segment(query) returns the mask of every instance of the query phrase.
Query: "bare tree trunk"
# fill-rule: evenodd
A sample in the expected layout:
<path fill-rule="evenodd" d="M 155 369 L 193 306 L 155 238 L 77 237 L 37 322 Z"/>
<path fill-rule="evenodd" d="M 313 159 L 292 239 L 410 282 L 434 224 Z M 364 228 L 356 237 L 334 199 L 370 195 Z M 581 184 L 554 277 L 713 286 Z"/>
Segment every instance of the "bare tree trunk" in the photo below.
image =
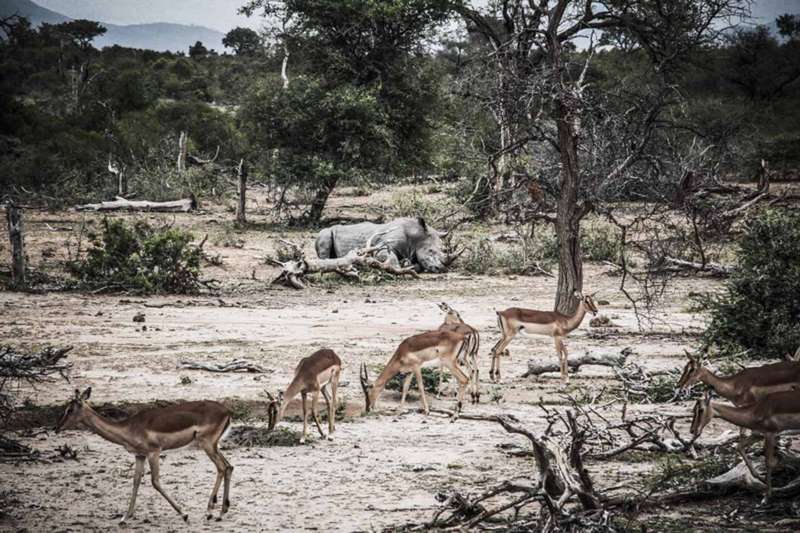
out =
<path fill-rule="evenodd" d="M 120 168 L 118 175 L 118 196 L 125 197 L 128 193 L 128 188 L 127 177 L 123 168 Z"/>
<path fill-rule="evenodd" d="M 242 159 L 238 167 L 238 200 L 236 212 L 236 223 L 240 225 L 246 225 L 246 198 L 247 180 L 248 174 L 244 159 Z"/>
<path fill-rule="evenodd" d="M 177 162 L 177 171 L 182 174 L 186 168 L 186 162 L 188 151 L 188 137 L 187 133 L 182 131 L 179 138 L 179 150 Z"/>
<path fill-rule="evenodd" d="M 10 240 L 11 244 L 12 264 L 12 281 L 15 286 L 24 286 L 26 283 L 26 259 L 24 247 L 24 241 L 22 211 L 12 203 L 6 204 L 6 213 Z"/>
<path fill-rule="evenodd" d="M 281 78 L 283 82 L 282 86 L 284 90 L 288 89 L 290 81 L 288 75 L 288 63 L 290 54 L 288 47 L 284 42 L 283 49 L 284 54 L 281 69 Z"/>
<path fill-rule="evenodd" d="M 556 116 L 561 163 L 560 194 L 557 204 L 556 231 L 559 248 L 559 269 L 555 310 L 565 314 L 573 314 L 578 302 L 573 296 L 575 290 L 582 290 L 582 255 L 580 239 L 580 222 L 585 213 L 578 203 L 578 194 L 580 186 L 580 178 L 577 149 L 577 139 L 575 123 L 575 110 L 571 109 L 564 79 L 559 85 L 562 93 L 557 104 Z M 551 43 L 551 62 L 554 72 L 561 72 L 561 45 L 556 36 Z"/>
<path fill-rule="evenodd" d="M 318 189 L 312 202 L 306 217 L 308 224 L 315 224 L 320 221 L 326 204 L 329 197 L 339 180 L 339 176 L 332 176 L 325 179 Z"/>

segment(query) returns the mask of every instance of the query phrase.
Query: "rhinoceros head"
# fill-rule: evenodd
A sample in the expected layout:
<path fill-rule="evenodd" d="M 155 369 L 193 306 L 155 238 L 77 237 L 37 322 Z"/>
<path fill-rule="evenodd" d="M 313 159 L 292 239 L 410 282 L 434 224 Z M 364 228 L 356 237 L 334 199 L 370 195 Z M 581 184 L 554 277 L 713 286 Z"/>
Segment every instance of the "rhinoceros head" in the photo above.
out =
<path fill-rule="evenodd" d="M 447 234 L 446 232 L 440 232 L 427 225 L 424 219 L 419 216 L 418 221 L 422 230 L 422 237 L 417 241 L 415 250 L 417 261 L 424 271 L 431 272 L 441 272 L 445 270 L 447 266 L 447 258 L 442 240 Z"/>

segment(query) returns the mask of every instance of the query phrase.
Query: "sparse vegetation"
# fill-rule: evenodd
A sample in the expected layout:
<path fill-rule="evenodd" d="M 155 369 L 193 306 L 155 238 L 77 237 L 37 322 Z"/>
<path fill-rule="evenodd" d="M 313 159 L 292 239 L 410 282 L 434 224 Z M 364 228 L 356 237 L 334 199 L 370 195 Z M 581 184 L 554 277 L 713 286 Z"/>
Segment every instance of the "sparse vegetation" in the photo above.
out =
<path fill-rule="evenodd" d="M 113 220 L 106 218 L 103 222 L 102 235 L 88 234 L 92 245 L 84 257 L 72 263 L 70 269 L 84 287 L 114 291 L 124 290 L 148 294 L 159 293 L 196 294 L 200 288 L 200 261 L 203 256 L 201 249 L 191 244 L 193 238 L 191 234 L 176 228 L 155 228 L 142 221 L 130 225 L 121 220 Z"/>

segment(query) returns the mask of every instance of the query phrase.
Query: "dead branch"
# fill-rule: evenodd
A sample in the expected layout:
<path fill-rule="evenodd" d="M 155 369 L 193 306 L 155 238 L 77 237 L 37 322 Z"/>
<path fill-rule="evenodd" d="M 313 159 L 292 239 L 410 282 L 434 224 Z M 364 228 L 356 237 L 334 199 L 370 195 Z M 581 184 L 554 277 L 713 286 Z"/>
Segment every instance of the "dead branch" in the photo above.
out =
<path fill-rule="evenodd" d="M 205 363 L 186 361 L 178 362 L 177 369 L 196 370 L 202 370 L 219 373 L 244 371 L 251 373 L 270 373 L 274 371 L 244 360 L 234 360 L 227 363 Z"/>
<path fill-rule="evenodd" d="M 413 266 L 405 267 L 397 267 L 386 262 L 382 262 L 375 258 L 374 254 L 383 249 L 383 246 L 373 246 L 351 251 L 343 257 L 330 259 L 307 259 L 301 247 L 293 243 L 281 240 L 285 244 L 293 248 L 296 259 L 284 262 L 269 258 L 266 260 L 275 265 L 281 267 L 281 272 L 270 284 L 282 284 L 297 289 L 305 288 L 304 278 L 309 274 L 318 273 L 336 273 L 342 276 L 357 279 L 361 277 L 356 267 L 364 267 L 385 272 L 392 275 L 399 276 L 407 275 L 419 279 L 418 275 Z"/>
<path fill-rule="evenodd" d="M 567 363 L 570 370 L 577 373 L 582 365 L 593 365 L 613 367 L 621 367 L 625 364 L 626 358 L 626 354 L 614 355 L 607 354 L 598 356 L 587 353 L 584 355 L 576 358 L 568 359 Z M 557 363 L 540 363 L 532 359 L 527 362 L 528 370 L 520 377 L 538 376 L 544 373 L 561 371 Z"/>
<path fill-rule="evenodd" d="M 179 200 L 163 202 L 141 201 L 134 201 L 118 197 L 114 200 L 97 203 L 92 203 L 74 206 L 75 211 L 96 211 L 100 212 L 109 211 L 136 211 L 159 212 L 189 212 L 197 208 L 197 202 L 195 198 L 188 198 Z"/>
<path fill-rule="evenodd" d="M 721 264 L 710 262 L 703 264 L 667 256 L 663 259 L 669 265 L 684 269 L 690 269 L 701 272 L 707 272 L 715 276 L 722 277 L 728 277 L 731 273 L 731 269 Z"/>

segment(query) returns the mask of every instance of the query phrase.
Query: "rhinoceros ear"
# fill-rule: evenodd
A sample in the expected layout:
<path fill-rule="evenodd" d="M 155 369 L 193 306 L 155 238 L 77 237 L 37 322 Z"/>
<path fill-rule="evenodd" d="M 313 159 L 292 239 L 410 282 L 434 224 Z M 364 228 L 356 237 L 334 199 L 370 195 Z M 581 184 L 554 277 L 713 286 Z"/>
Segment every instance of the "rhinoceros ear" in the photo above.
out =
<path fill-rule="evenodd" d="M 427 224 L 423 217 L 417 217 L 418 222 L 422 228 L 423 230 L 427 232 L 428 230 Z"/>

